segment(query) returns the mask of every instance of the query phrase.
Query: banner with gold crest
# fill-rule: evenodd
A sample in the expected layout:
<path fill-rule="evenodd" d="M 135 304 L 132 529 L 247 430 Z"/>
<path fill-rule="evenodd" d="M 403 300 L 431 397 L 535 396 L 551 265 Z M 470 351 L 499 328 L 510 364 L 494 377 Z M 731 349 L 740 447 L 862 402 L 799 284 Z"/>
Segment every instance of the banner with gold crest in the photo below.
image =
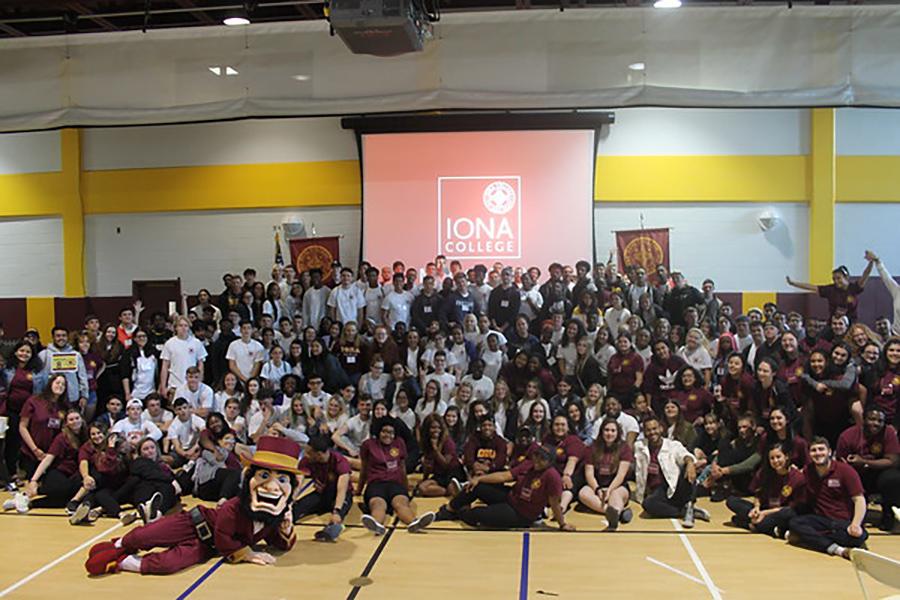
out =
<path fill-rule="evenodd" d="M 631 266 L 641 266 L 649 273 L 655 271 L 657 265 L 663 264 L 668 271 L 670 258 L 669 247 L 669 228 L 658 228 L 621 231 L 615 231 L 618 254 L 618 263 L 621 270 Z"/>
<path fill-rule="evenodd" d="M 290 240 L 291 259 L 298 273 L 315 268 L 321 269 L 323 273 L 323 281 L 331 281 L 333 261 L 339 260 L 339 236 L 333 236 L 325 237 L 305 238 Z"/>

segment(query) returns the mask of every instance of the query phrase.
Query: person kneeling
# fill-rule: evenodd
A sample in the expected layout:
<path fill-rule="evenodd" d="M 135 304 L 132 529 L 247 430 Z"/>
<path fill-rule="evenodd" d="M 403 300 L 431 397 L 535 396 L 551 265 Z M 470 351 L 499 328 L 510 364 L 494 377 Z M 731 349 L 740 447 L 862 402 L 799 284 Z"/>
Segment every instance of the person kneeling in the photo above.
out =
<path fill-rule="evenodd" d="M 636 479 L 636 497 L 649 517 L 668 518 L 681 517 L 683 527 L 693 528 L 695 517 L 709 522 L 709 513 L 705 510 L 694 506 L 697 475 L 694 462 L 695 458 L 680 442 L 663 437 L 662 425 L 657 418 L 652 417 L 645 420 L 643 425 L 645 438 L 635 443 Z"/>
<path fill-rule="evenodd" d="M 458 518 L 471 527 L 512 528 L 528 528 L 541 519 L 545 508 L 549 505 L 561 531 L 574 531 L 575 527 L 567 523 L 560 502 L 563 489 L 561 475 L 552 466 L 555 459 L 555 447 L 543 446 L 534 450 L 530 460 L 526 460 L 507 471 L 499 471 L 471 478 L 465 489 L 453 499 L 449 505 L 442 508 L 439 514 L 441 519 L 450 520 Z M 470 508 L 470 504 L 477 499 L 487 505 Z M 514 482 L 511 488 L 502 484 Z"/>
<path fill-rule="evenodd" d="M 432 523 L 436 517 L 432 511 L 417 517 L 409 502 L 406 464 L 407 448 L 403 440 L 396 437 L 396 420 L 391 417 L 380 417 L 373 420 L 371 428 L 371 438 L 363 443 L 360 451 L 361 469 L 357 492 L 364 497 L 365 507 L 369 514 L 362 516 L 362 524 L 377 535 L 383 535 L 386 531 L 385 522 L 388 515 L 396 512 L 398 519 L 407 525 L 408 532 L 417 533 Z"/>
<path fill-rule="evenodd" d="M 802 471 L 790 462 L 790 457 L 781 443 L 776 443 L 768 449 L 768 460 L 753 479 L 749 487 L 755 495 L 752 502 L 738 496 L 727 497 L 726 505 L 735 514 L 732 518 L 732 524 L 751 531 L 782 538 L 787 530 L 791 519 L 796 515 L 794 508 L 805 500 L 805 479 Z"/>

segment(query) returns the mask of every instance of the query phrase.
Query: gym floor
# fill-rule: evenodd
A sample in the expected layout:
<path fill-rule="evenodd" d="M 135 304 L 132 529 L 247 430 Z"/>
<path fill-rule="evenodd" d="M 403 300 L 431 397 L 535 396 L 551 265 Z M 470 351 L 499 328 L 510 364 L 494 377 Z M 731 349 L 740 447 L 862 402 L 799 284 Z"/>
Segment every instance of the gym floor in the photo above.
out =
<path fill-rule="evenodd" d="M 794 599 L 857 599 L 863 596 L 850 562 L 789 546 L 784 542 L 746 532 L 725 524 L 731 517 L 723 503 L 712 504 L 705 498 L 698 503 L 712 512 L 712 523 L 697 522 L 695 529 L 683 532 L 676 521 L 641 519 L 639 506 L 634 521 L 614 533 L 604 533 L 605 518 L 571 511 L 567 516 L 579 531 L 565 534 L 553 528 L 524 531 L 474 531 L 453 522 L 437 522 L 423 534 L 411 535 L 401 526 L 378 538 L 358 525 L 361 516 L 357 506 L 347 518 L 348 526 L 337 543 L 314 542 L 312 536 L 325 518 L 306 519 L 298 528 L 298 544 L 272 567 L 224 564 L 215 559 L 170 576 L 142 576 L 126 573 L 89 579 L 82 567 L 89 547 L 98 541 L 120 536 L 127 530 L 114 520 L 102 519 L 89 526 L 70 527 L 62 510 L 41 509 L 22 516 L 14 512 L 0 513 L 0 597 L 21 598 L 71 597 L 98 600 L 132 598 L 224 599 L 256 594 L 275 599 L 309 598 L 336 599 L 458 598 L 475 597 L 534 599 L 539 600 L 638 597 L 658 597 L 661 592 L 678 599 L 705 598 L 736 600 L 789 594 Z M 868 544 L 871 551 L 900 558 L 900 538 L 872 530 Z M 880 598 L 894 591 L 864 576 L 871 598 Z M 415 499 L 418 510 L 438 509 L 442 499 Z"/>

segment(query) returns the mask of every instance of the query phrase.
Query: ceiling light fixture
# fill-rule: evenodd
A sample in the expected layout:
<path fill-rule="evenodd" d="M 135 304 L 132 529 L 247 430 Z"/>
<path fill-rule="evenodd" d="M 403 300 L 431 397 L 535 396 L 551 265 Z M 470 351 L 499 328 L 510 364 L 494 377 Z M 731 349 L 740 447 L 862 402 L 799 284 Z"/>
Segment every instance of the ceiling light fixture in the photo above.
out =
<path fill-rule="evenodd" d="M 310 75 L 298 74 L 290 77 L 293 79 L 300 82 L 304 81 L 308 81 L 310 79 Z"/>
<path fill-rule="evenodd" d="M 628 69 L 632 70 L 633 71 L 644 71 L 646 67 L 645 63 L 643 62 L 636 62 L 628 65 Z"/>
<path fill-rule="evenodd" d="M 237 26 L 242 26 L 249 25 L 250 21 L 248 18 L 240 16 L 232 16 L 224 19 L 223 24 L 230 27 Z"/>
<path fill-rule="evenodd" d="M 213 67 L 208 67 L 208 70 L 217 76 L 221 76 L 222 74 L 222 68 L 218 66 L 211 66 Z"/>
<path fill-rule="evenodd" d="M 683 6 L 681 0 L 656 0 L 654 3 L 654 8 L 668 9 L 677 8 Z"/>

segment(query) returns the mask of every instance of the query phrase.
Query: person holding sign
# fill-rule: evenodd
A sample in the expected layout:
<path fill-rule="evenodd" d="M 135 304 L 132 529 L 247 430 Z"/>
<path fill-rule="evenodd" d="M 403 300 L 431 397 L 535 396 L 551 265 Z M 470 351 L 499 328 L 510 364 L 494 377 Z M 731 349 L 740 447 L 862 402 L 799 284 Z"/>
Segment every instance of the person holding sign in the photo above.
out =
<path fill-rule="evenodd" d="M 89 387 L 86 367 L 80 353 L 69 344 L 68 331 L 65 327 L 57 325 L 52 330 L 53 342 L 40 352 L 39 357 L 43 365 L 42 374 L 48 377 L 61 373 L 66 379 L 66 397 L 69 405 L 79 407 L 83 410 L 88 405 Z"/>

